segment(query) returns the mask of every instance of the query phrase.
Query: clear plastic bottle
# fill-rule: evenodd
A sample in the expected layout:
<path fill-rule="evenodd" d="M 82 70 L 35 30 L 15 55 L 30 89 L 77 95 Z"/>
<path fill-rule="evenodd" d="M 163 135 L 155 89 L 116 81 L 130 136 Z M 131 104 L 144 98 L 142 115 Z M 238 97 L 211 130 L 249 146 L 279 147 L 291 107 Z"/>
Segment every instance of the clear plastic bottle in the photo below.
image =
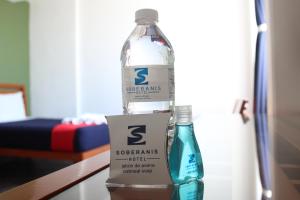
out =
<path fill-rule="evenodd" d="M 169 164 L 170 172 L 172 179 L 175 184 L 180 184 L 191 180 L 198 179 L 198 180 L 202 178 L 204 174 L 203 169 L 202 157 L 200 151 L 194 132 L 192 118 L 192 106 L 175 106 L 175 133 L 169 156 Z"/>
<path fill-rule="evenodd" d="M 161 31 L 156 24 L 158 21 L 158 14 L 156 10 L 150 9 L 142 9 L 135 12 L 135 21 L 137 24 L 133 31 L 123 46 L 121 54 L 122 72 L 122 85 L 123 107 L 123 114 L 142 114 L 158 112 L 164 112 L 171 111 L 173 117 L 174 107 L 174 53 L 170 43 Z"/>

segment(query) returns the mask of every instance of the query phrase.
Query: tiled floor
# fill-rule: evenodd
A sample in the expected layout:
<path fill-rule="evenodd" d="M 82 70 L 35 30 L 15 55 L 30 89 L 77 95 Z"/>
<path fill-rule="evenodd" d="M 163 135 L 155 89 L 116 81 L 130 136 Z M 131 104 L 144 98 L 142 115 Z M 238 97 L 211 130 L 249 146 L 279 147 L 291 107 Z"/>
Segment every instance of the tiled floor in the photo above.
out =
<path fill-rule="evenodd" d="M 27 182 L 50 173 L 68 166 L 72 164 L 72 161 L 60 161 L 40 159 L 20 158 L 12 158 L 0 157 L 0 193 Z"/>

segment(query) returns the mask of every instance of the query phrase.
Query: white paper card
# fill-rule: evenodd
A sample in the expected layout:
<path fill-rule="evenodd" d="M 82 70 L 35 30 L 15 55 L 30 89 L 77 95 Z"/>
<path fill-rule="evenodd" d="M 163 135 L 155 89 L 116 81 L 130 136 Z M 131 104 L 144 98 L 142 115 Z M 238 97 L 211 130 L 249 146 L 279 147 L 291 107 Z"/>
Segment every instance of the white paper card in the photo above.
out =
<path fill-rule="evenodd" d="M 158 187 L 164 187 L 173 183 L 172 182 L 169 173 L 167 161 L 167 129 L 170 117 L 170 113 L 158 113 L 154 114 L 130 115 L 111 116 L 107 117 L 110 135 L 111 152 L 110 163 L 110 176 L 107 182 L 107 186 L 128 186 L 141 187 L 145 186 Z"/>

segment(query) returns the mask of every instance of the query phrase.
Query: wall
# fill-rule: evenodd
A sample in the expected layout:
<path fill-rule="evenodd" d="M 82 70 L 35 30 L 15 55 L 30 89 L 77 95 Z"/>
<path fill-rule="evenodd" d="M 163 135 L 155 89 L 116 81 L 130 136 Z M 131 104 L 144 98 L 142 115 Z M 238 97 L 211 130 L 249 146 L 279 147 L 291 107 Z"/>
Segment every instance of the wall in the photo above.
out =
<path fill-rule="evenodd" d="M 300 110 L 300 92 L 299 94 L 300 76 L 300 26 L 299 22 L 300 14 L 299 10 L 300 6 L 300 1 L 290 0 L 281 1 L 279 0 L 270 1 L 268 0 L 270 24 L 270 40 L 271 44 L 270 59 L 270 67 L 272 78 L 272 86 L 273 93 L 271 97 L 272 105 L 272 109 L 274 113 L 299 112 Z"/>
<path fill-rule="evenodd" d="M 177 0 L 154 1 L 138 0 L 42 0 L 31 0 L 30 27 L 31 51 L 31 81 L 33 114 L 41 116 L 68 116 L 90 112 L 110 114 L 122 114 L 121 95 L 121 68 L 119 60 L 122 46 L 134 27 L 134 14 L 137 9 L 148 7 L 157 9 L 159 13 L 159 25 L 174 47 L 176 59 L 175 64 L 176 104 L 193 104 L 195 115 L 205 112 L 220 112 L 231 113 L 237 98 L 251 99 L 252 90 L 253 54 L 252 34 L 253 30 L 250 24 L 255 20 L 253 6 L 249 1 L 232 0 L 228 1 L 217 0 L 209 1 L 189 0 L 185 2 Z"/>
<path fill-rule="evenodd" d="M 76 67 L 76 62 L 75 58 L 76 52 L 76 44 L 75 39 L 76 35 L 75 16 L 75 1 L 71 0 L 31 0 L 30 23 L 30 55 L 31 64 L 30 68 L 31 84 L 32 110 L 32 114 L 35 116 L 56 117 L 73 116 L 77 114 Z"/>
<path fill-rule="evenodd" d="M 29 84 L 29 28 L 28 30 L 29 22 L 29 5 L 27 2 L 15 3 L 11 3 L 6 0 L 0 0 L 0 83 L 14 83 L 25 84 L 27 91 L 27 95 L 30 105 Z"/>

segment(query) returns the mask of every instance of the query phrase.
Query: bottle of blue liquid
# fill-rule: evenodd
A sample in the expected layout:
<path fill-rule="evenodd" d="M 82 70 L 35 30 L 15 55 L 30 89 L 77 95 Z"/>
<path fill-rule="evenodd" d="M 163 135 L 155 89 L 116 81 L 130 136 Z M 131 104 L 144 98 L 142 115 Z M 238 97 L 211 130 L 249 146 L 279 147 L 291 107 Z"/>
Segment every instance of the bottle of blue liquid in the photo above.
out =
<path fill-rule="evenodd" d="M 169 165 L 171 177 L 175 184 L 180 184 L 189 181 L 202 178 L 204 174 L 203 170 L 203 166 L 202 159 L 200 151 L 194 132 L 192 118 L 192 106 L 175 106 L 175 118 L 176 122 L 175 127 L 175 133 L 174 140 L 172 144 L 169 156 Z"/>

